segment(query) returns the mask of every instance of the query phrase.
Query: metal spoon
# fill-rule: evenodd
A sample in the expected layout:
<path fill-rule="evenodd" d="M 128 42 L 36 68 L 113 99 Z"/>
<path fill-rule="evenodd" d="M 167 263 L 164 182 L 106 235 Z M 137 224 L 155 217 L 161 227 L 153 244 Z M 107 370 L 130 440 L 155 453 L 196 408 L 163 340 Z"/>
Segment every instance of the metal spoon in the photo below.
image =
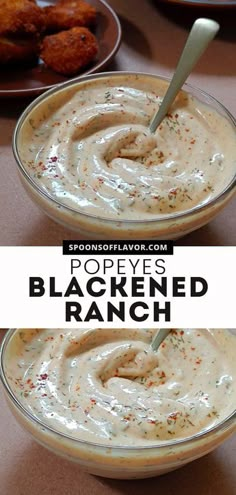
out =
<path fill-rule="evenodd" d="M 170 332 L 172 330 L 168 329 L 159 329 L 156 333 L 152 341 L 151 346 L 154 351 L 157 351 L 162 342 L 163 342 Z"/>
<path fill-rule="evenodd" d="M 176 96 L 189 75 L 194 66 L 207 47 L 210 42 L 215 36 L 219 29 L 219 24 L 213 20 L 205 18 L 199 18 L 194 23 L 191 30 L 179 61 L 172 79 L 162 102 L 157 112 L 154 116 L 150 124 L 150 130 L 153 134 L 164 118 Z"/>

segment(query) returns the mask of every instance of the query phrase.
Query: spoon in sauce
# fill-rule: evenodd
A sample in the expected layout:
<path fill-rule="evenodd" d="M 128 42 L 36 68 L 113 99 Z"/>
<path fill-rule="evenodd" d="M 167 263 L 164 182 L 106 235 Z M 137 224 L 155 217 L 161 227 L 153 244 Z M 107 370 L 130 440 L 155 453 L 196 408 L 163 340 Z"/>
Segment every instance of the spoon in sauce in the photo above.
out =
<path fill-rule="evenodd" d="M 186 43 L 169 86 L 167 91 L 159 108 L 150 123 L 150 129 L 151 133 L 154 133 L 166 115 L 170 107 L 194 66 L 205 50 L 210 42 L 215 36 L 219 29 L 219 24 L 213 20 L 205 18 L 199 18 L 194 23 L 190 32 Z"/>
<path fill-rule="evenodd" d="M 157 351 L 162 342 L 164 341 L 170 332 L 172 330 L 168 329 L 159 329 L 156 333 L 151 343 L 151 346 L 154 351 Z"/>

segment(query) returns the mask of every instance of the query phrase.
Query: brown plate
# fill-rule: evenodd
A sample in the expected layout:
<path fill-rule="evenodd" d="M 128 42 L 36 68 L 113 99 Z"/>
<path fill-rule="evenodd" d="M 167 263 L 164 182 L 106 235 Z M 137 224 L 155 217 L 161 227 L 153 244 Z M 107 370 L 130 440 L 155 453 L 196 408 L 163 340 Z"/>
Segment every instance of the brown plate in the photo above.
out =
<path fill-rule="evenodd" d="M 37 65 L 29 66 L 25 66 L 21 65 L 1 68 L 0 81 L 0 97 L 33 96 L 42 93 L 46 90 L 56 85 L 79 77 L 86 74 L 90 74 L 102 70 L 111 60 L 115 55 L 119 47 L 121 40 L 121 27 L 117 16 L 110 6 L 102 0 L 86 0 L 97 9 L 97 22 L 95 30 L 95 34 L 97 38 L 99 46 L 99 53 L 96 61 L 73 78 L 67 78 L 62 75 L 58 74 L 47 68 L 40 59 Z M 41 0 L 37 2 L 41 6 L 52 5 L 56 3 L 56 0 Z"/>
<path fill-rule="evenodd" d="M 236 0 L 161 0 L 165 3 L 168 3 L 186 5 L 197 7 L 198 6 L 216 8 L 229 8 L 236 7 Z"/>

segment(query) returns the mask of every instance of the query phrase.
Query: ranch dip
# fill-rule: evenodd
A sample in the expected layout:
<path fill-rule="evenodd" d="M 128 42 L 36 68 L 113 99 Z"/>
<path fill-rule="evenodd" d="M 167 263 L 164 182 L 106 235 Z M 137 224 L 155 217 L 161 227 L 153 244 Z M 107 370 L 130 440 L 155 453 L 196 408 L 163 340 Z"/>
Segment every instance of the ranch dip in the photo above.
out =
<path fill-rule="evenodd" d="M 129 74 L 91 80 L 53 95 L 34 109 L 25 126 L 22 137 L 21 156 L 25 169 L 37 184 L 53 198 L 60 201 L 74 210 L 108 219 L 131 220 L 148 220 L 187 211 L 197 206 L 206 204 L 224 190 L 234 177 L 236 168 L 236 149 L 235 130 L 228 120 L 209 106 L 203 104 L 192 96 L 181 91 L 170 111 L 154 134 L 150 134 L 149 127 L 150 121 L 158 108 L 167 89 L 167 82 L 150 76 Z"/>
<path fill-rule="evenodd" d="M 8 345 L 5 363 L 5 372 L 7 380 L 15 395 L 25 409 L 51 428 L 80 440 L 90 441 L 104 445 L 121 446 L 150 446 L 172 440 L 186 438 L 208 429 L 225 419 L 236 409 L 236 377 L 235 350 L 236 336 L 225 330 L 195 329 L 182 329 L 172 330 L 157 352 L 153 352 L 150 345 L 156 329 L 65 329 L 20 329 L 15 332 Z"/>

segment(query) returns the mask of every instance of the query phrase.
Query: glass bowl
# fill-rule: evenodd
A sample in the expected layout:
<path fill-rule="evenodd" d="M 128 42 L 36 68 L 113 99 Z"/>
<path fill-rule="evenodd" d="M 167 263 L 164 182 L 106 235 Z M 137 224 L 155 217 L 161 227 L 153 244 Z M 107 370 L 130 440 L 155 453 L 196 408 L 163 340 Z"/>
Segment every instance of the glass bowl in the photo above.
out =
<path fill-rule="evenodd" d="M 0 377 L 2 381 L 6 398 L 10 409 L 18 421 L 34 438 L 40 444 L 54 453 L 78 464 L 86 472 L 104 477 L 118 479 L 127 479 L 146 478 L 160 475 L 181 467 L 190 462 L 207 454 L 217 447 L 236 432 L 236 410 L 217 425 L 185 439 L 165 442 L 156 446 L 142 447 L 113 447 L 79 440 L 55 430 L 45 424 L 23 406 L 19 399 L 15 396 L 6 375 L 6 367 L 8 346 L 16 330 L 12 329 L 8 331 L 2 343 L 0 354 Z"/>
<path fill-rule="evenodd" d="M 107 80 L 119 83 L 126 77 L 138 77 L 144 88 L 158 80 L 162 82 L 165 92 L 169 80 L 160 76 L 136 73 L 121 72 L 105 73 L 87 76 L 52 89 L 43 94 L 30 104 L 18 121 L 13 138 L 13 150 L 21 180 L 26 190 L 37 205 L 51 218 L 55 221 L 87 238 L 106 239 L 176 239 L 201 227 L 213 219 L 225 206 L 235 193 L 236 185 L 236 171 L 233 171 L 227 183 L 222 186 L 222 190 L 205 203 L 197 204 L 189 209 L 174 213 L 164 213 L 157 216 L 153 215 L 149 218 L 131 219 L 107 218 L 88 213 L 84 207 L 75 209 L 51 194 L 49 190 L 42 187 L 25 166 L 26 159 L 24 158 L 26 151 L 25 139 L 30 127 L 30 123 L 39 119 L 50 106 L 58 105 L 82 88 L 84 84 L 88 85 L 98 80 L 106 85 Z M 193 96 L 199 101 L 215 111 L 226 119 L 235 133 L 236 127 L 236 121 L 224 106 L 208 94 L 196 88 L 186 84 L 182 87 L 188 94 Z"/>

